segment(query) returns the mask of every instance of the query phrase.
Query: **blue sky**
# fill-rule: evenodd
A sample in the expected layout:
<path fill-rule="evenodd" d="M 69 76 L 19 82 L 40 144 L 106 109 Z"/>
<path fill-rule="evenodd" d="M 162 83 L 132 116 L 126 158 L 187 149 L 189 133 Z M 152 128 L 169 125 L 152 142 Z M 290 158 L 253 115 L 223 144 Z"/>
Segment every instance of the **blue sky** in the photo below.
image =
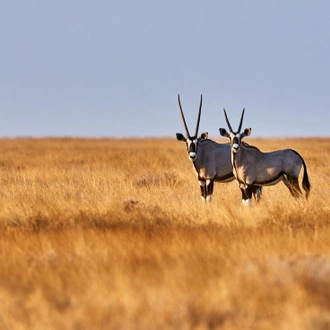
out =
<path fill-rule="evenodd" d="M 121 137 L 175 137 L 175 132 L 184 132 L 177 103 L 177 94 L 180 93 L 182 104 L 190 130 L 194 130 L 200 96 L 203 93 L 203 109 L 199 132 L 208 131 L 210 135 L 220 139 L 218 127 L 226 127 L 222 109 L 226 108 L 233 127 L 237 126 L 242 108 L 246 108 L 243 127 L 252 127 L 252 135 L 256 137 L 273 137 L 330 136 L 330 36 L 330 1 L 274 1 L 164 1 L 156 0 L 124 1 L 88 1 L 82 0 L 54 1 L 19 0 L 2 2 L 0 14 L 0 137 L 28 136 Z"/>

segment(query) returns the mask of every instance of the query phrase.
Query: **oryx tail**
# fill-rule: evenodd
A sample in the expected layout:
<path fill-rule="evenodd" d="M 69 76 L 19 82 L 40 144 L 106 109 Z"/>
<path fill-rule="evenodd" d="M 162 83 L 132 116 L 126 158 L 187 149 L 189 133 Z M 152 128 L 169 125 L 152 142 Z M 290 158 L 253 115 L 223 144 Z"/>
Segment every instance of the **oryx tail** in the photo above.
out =
<path fill-rule="evenodd" d="M 302 186 L 305 192 L 305 196 L 307 200 L 308 199 L 311 187 L 307 170 L 307 167 L 305 162 L 302 156 L 296 151 L 292 149 L 289 149 L 292 151 L 297 154 L 300 158 L 302 163 L 303 171 Z"/>
<path fill-rule="evenodd" d="M 303 164 L 302 162 L 304 172 L 303 175 L 302 186 L 305 191 L 305 195 L 307 199 L 308 198 L 310 191 L 311 186 L 309 180 L 309 179 L 307 171 L 307 167 L 304 160 L 302 158 Z"/>

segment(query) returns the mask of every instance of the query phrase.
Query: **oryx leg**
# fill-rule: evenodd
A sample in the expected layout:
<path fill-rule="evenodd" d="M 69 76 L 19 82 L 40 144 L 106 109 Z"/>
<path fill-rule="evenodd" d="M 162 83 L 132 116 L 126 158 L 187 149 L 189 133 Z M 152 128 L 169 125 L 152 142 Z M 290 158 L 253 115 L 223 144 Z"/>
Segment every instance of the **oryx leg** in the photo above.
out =
<path fill-rule="evenodd" d="M 201 192 L 201 196 L 203 201 L 206 202 L 207 192 L 206 185 L 206 181 L 204 180 L 200 180 L 198 181 L 200 186 Z"/>
<path fill-rule="evenodd" d="M 284 183 L 288 188 L 291 194 L 294 198 L 299 198 L 302 194 L 302 192 L 299 185 L 298 177 L 291 176 L 285 175 L 283 181 Z"/>
<path fill-rule="evenodd" d="M 206 202 L 211 202 L 212 198 L 213 191 L 214 187 L 214 181 L 212 180 L 199 180 L 199 183 L 201 191 L 202 200 Z"/>
<path fill-rule="evenodd" d="M 240 187 L 242 194 L 242 201 L 243 205 L 249 206 L 251 205 L 251 201 L 253 190 L 253 186 L 249 185 L 241 185 Z"/>
<path fill-rule="evenodd" d="M 212 180 L 206 180 L 206 194 L 207 192 L 206 200 L 207 202 L 211 202 L 212 198 L 213 191 L 214 187 L 214 181 Z"/>
<path fill-rule="evenodd" d="M 259 202 L 261 198 L 262 188 L 261 186 L 252 186 L 252 192 L 257 203 L 258 202 Z"/>

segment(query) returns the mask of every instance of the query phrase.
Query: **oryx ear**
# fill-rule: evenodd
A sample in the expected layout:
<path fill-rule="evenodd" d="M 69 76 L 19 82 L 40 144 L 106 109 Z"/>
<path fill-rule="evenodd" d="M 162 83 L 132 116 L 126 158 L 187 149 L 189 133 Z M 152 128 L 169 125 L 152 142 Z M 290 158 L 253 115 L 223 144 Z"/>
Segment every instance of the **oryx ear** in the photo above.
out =
<path fill-rule="evenodd" d="M 251 134 L 252 128 L 246 128 L 243 133 L 243 136 L 249 136 Z"/>
<path fill-rule="evenodd" d="M 208 139 L 208 132 L 203 132 L 200 137 L 200 138 L 205 140 Z"/>
<path fill-rule="evenodd" d="M 185 136 L 181 133 L 176 133 L 176 137 L 178 141 L 181 141 L 185 142 L 186 140 Z"/>
<path fill-rule="evenodd" d="M 229 137 L 229 133 L 227 132 L 225 128 L 219 128 L 220 135 L 224 137 Z"/>

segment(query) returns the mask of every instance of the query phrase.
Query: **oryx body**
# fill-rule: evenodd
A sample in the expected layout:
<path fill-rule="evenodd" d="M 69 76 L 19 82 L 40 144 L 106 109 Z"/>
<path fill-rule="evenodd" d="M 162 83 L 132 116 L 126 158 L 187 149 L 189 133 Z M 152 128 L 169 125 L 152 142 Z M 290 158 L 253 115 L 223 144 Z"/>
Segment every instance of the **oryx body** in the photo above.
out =
<path fill-rule="evenodd" d="M 186 143 L 187 150 L 189 159 L 192 161 L 194 170 L 195 170 L 201 190 L 201 195 L 203 200 L 209 202 L 211 201 L 214 187 L 214 182 L 226 183 L 235 180 L 230 159 L 231 152 L 229 144 L 220 144 L 208 139 L 208 132 L 202 133 L 198 138 L 198 133 L 202 103 L 202 94 L 201 97 L 199 111 L 194 135 L 191 136 L 188 129 L 183 112 L 180 100 L 180 96 L 178 94 L 178 101 L 181 114 L 186 133 L 186 137 L 181 133 L 176 134 L 177 139 Z M 255 195 L 256 199 L 259 199 L 261 194 L 261 188 L 257 187 L 253 187 L 253 192 Z"/>
<path fill-rule="evenodd" d="M 201 191 L 202 200 L 209 202 L 211 201 L 214 188 L 214 182 L 226 183 L 235 180 L 235 177 L 232 171 L 232 166 L 230 160 L 230 148 L 229 144 L 219 144 L 207 138 L 207 133 L 203 133 L 200 137 L 194 140 L 195 150 L 197 149 L 195 159 L 191 159 L 191 152 L 189 152 L 189 145 L 191 141 L 184 137 L 181 133 L 177 133 L 177 138 L 179 141 L 183 141 L 187 143 L 189 158 L 193 162 L 193 167 L 197 176 Z"/>
<path fill-rule="evenodd" d="M 233 172 L 244 194 L 243 202 L 250 205 L 252 192 L 252 185 L 259 186 L 274 185 L 281 181 L 287 186 L 292 196 L 296 198 L 302 195 L 298 180 L 301 168 L 304 170 L 302 184 L 302 186 L 306 193 L 306 198 L 308 198 L 310 187 L 310 183 L 308 177 L 307 168 L 303 158 L 295 150 L 287 149 L 270 152 L 262 152 L 258 149 L 240 141 L 251 133 L 251 128 L 247 128 L 241 133 L 242 122 L 244 115 L 244 108 L 243 110 L 239 127 L 237 132 L 233 132 L 224 108 L 225 118 L 230 131 L 229 133 L 223 128 L 219 129 L 222 136 L 229 138 L 231 147 L 231 160 L 233 168 Z"/>

